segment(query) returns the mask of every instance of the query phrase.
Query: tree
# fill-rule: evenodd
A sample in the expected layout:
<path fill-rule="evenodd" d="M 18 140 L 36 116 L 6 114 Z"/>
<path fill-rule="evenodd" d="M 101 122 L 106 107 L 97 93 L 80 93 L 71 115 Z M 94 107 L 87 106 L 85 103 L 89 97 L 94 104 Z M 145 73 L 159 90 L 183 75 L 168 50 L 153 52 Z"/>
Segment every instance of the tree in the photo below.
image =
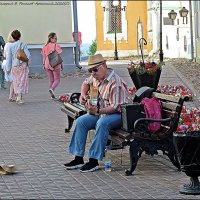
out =
<path fill-rule="evenodd" d="M 92 43 L 89 48 L 89 55 L 94 55 L 96 52 L 97 48 L 96 39 L 92 41 Z"/>

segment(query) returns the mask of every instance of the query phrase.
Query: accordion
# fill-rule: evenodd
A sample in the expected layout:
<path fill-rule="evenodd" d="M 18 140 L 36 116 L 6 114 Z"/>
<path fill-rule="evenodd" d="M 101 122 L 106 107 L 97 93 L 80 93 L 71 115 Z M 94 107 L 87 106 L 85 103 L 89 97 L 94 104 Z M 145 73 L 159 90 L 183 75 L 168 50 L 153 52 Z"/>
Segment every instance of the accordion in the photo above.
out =
<path fill-rule="evenodd" d="M 141 118 L 145 118 L 146 116 L 144 109 L 144 105 L 136 102 L 132 102 L 134 103 L 126 104 L 122 104 L 121 107 L 122 124 L 121 130 L 122 129 L 128 132 L 133 132 L 134 130 L 134 124 L 137 119 Z"/>
<path fill-rule="evenodd" d="M 61 110 L 69 116 L 74 119 L 75 119 L 84 114 L 87 113 L 86 108 L 85 110 L 85 106 L 84 106 L 79 103 L 74 103 L 64 102 L 64 107 L 61 107 Z"/>

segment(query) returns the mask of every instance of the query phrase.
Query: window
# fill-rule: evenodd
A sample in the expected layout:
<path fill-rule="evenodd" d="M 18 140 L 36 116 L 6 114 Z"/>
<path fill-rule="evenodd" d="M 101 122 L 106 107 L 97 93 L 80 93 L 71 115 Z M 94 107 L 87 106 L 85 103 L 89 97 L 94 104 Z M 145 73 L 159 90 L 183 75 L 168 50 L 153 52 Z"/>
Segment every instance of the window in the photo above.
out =
<path fill-rule="evenodd" d="M 109 26 L 108 33 L 114 33 L 115 31 L 115 7 L 113 5 L 113 1 L 109 1 L 109 11 L 110 9 L 109 16 Z M 117 8 L 116 15 L 116 32 L 118 33 L 122 33 L 122 29 L 121 16 L 121 1 L 119 1 L 119 4 Z"/>
<path fill-rule="evenodd" d="M 178 42 L 179 40 L 179 28 L 177 28 L 176 39 Z"/>
<path fill-rule="evenodd" d="M 199 27 L 200 19 L 200 11 L 198 11 L 197 14 L 197 25 L 198 23 L 197 28 L 197 36 L 199 39 L 200 35 L 200 25 Z"/>
<path fill-rule="evenodd" d="M 163 25 L 174 25 L 174 20 L 167 18 L 169 17 L 164 17 L 163 20 Z"/>
<path fill-rule="evenodd" d="M 187 52 L 187 39 L 185 35 L 184 38 L 184 51 Z"/>
<path fill-rule="evenodd" d="M 166 49 L 169 49 L 168 36 L 166 36 Z"/>

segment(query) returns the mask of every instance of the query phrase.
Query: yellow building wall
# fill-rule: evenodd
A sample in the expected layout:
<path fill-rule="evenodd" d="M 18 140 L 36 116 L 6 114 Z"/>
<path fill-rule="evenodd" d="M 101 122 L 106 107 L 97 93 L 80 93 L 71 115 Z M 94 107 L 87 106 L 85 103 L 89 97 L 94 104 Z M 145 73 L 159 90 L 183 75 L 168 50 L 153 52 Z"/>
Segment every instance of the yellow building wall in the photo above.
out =
<path fill-rule="evenodd" d="M 143 26 L 143 36 L 146 40 L 147 38 L 147 1 L 128 1 L 126 9 L 127 30 L 127 34 L 128 34 L 127 39 L 128 41 L 123 40 L 119 41 L 119 39 L 117 43 L 118 50 L 137 50 L 137 24 L 139 17 L 142 22 Z M 101 1 L 96 1 L 96 22 L 97 42 L 97 51 L 106 50 L 113 50 L 114 48 L 114 43 L 111 43 L 113 42 L 106 40 L 108 41 L 104 42 L 104 32 L 103 34 L 104 28 L 103 30 L 104 13 L 103 9 L 101 6 Z M 146 46 L 144 46 L 144 49 L 151 49 L 151 45 L 149 44 Z M 104 11 L 107 12 L 109 11 Z"/>
<path fill-rule="evenodd" d="M 71 5 L 71 1 L 11 1 L 0 1 L 0 34 L 6 39 L 9 33 L 17 28 L 21 32 L 22 36 L 21 40 L 29 44 L 41 44 L 46 43 L 49 32 L 56 32 L 58 39 L 59 43 L 73 42 L 72 35 L 72 20 Z"/>

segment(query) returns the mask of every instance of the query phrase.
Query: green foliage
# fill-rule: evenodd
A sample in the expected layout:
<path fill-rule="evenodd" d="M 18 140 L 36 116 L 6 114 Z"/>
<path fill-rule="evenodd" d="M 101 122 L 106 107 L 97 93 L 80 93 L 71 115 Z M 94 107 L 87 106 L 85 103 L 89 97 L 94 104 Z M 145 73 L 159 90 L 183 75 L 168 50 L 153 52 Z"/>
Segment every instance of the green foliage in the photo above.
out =
<path fill-rule="evenodd" d="M 94 55 L 96 53 L 97 47 L 96 39 L 92 41 L 92 43 L 89 48 L 89 55 Z"/>

